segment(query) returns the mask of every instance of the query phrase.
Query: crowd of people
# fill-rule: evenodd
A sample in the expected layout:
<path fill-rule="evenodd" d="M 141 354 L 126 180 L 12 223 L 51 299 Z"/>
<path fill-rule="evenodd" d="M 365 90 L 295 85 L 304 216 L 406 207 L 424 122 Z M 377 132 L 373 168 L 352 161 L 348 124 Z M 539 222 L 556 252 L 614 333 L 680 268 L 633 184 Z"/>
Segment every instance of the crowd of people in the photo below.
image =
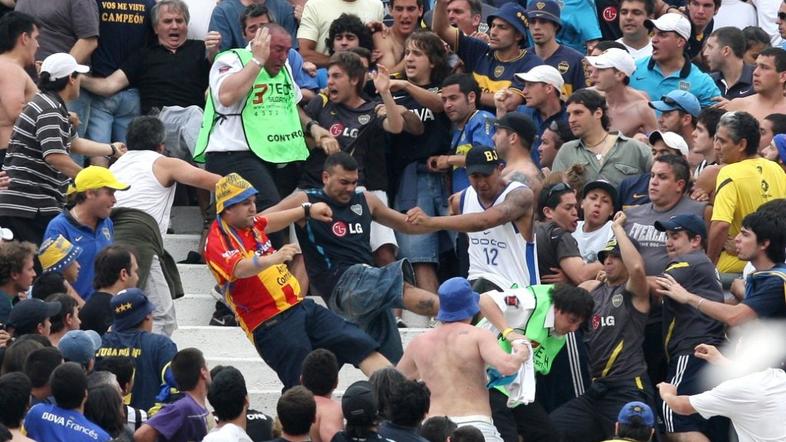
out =
<path fill-rule="evenodd" d="M 0 441 L 343 441 L 474 442 L 649 440 L 688 441 L 786 441 L 786 353 L 781 352 L 786 299 L 786 2 L 777 0 L 211 0 L 0 0 Z M 204 227 L 199 247 L 186 261 L 205 264 L 215 280 L 216 309 L 210 325 L 239 326 L 284 387 L 273 416 L 252 409 L 244 374 L 232 366 L 209 367 L 202 349 L 178 347 L 171 337 L 178 325 L 174 299 L 185 295 L 177 263 L 164 246 L 176 202 L 198 206 Z M 351 363 L 369 377 L 337 392 L 339 369 Z M 426 324 L 405 347 L 400 332 L 414 321 Z"/>

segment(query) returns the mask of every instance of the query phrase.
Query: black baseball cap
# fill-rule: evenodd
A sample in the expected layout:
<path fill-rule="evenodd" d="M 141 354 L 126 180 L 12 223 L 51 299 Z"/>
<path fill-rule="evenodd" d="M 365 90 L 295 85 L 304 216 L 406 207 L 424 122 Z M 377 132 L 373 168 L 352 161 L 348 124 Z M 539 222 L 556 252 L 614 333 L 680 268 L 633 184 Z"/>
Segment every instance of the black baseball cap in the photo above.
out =
<path fill-rule="evenodd" d="M 58 302 L 46 302 L 36 298 L 30 298 L 19 302 L 14 306 L 8 316 L 7 325 L 18 330 L 28 330 L 43 322 L 47 319 L 57 315 L 62 310 L 62 304 Z"/>
<path fill-rule="evenodd" d="M 608 241 L 605 247 L 597 253 L 598 261 L 603 263 L 608 255 L 616 256 L 617 257 L 621 257 L 621 251 L 618 243 L 616 239 L 612 237 L 612 239 Z"/>
<path fill-rule="evenodd" d="M 682 230 L 699 235 L 705 240 L 707 237 L 706 225 L 702 219 L 696 215 L 690 214 L 681 214 L 673 216 L 666 221 L 655 221 L 654 226 L 658 231 L 680 231 Z"/>
<path fill-rule="evenodd" d="M 613 207 L 617 207 L 618 193 L 616 188 L 610 181 L 599 179 L 585 184 L 582 190 L 581 195 L 582 198 L 585 198 L 588 193 L 593 190 L 598 189 L 603 190 L 609 194 L 612 200 Z"/>
<path fill-rule="evenodd" d="M 471 175 L 476 173 L 488 176 L 492 174 L 499 164 L 503 163 L 495 149 L 488 146 L 475 144 L 468 152 L 466 155 L 465 165 L 467 175 Z"/>
<path fill-rule="evenodd" d="M 494 125 L 498 128 L 503 128 L 511 131 L 517 134 L 525 142 L 528 147 L 531 147 L 534 141 L 536 134 L 536 129 L 534 124 L 530 118 L 519 112 L 510 112 L 494 121 Z"/>
<path fill-rule="evenodd" d="M 374 394 L 372 385 L 367 381 L 357 381 L 348 387 L 343 396 L 341 403 L 343 415 L 349 425 L 365 426 L 374 424 L 378 415 L 378 402 Z"/>

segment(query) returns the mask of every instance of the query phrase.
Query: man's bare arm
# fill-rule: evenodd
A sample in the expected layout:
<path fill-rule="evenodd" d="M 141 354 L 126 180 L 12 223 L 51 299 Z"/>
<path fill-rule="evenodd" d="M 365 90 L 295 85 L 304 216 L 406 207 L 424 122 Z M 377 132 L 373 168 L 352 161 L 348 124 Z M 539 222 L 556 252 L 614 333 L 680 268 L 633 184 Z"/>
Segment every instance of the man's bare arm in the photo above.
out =
<path fill-rule="evenodd" d="M 170 186 L 175 182 L 210 191 L 214 191 L 217 182 L 222 176 L 198 168 L 181 159 L 169 157 L 161 157 L 154 162 L 154 173 L 159 176 L 158 172 L 159 170 L 163 181 Z"/>
<path fill-rule="evenodd" d="M 130 82 L 124 72 L 120 69 L 118 69 L 109 76 L 104 78 L 85 76 L 82 77 L 81 86 L 93 93 L 104 96 L 110 96 L 129 86 Z"/>
<path fill-rule="evenodd" d="M 316 51 L 317 43 L 312 40 L 302 38 L 298 38 L 299 47 L 299 51 L 305 62 L 308 61 L 313 63 L 319 67 L 325 67 L 328 65 L 330 57 L 327 55 L 320 52 Z"/>
<path fill-rule="evenodd" d="M 717 264 L 727 238 L 730 227 L 729 223 L 722 221 L 711 221 L 708 238 L 707 255 L 714 264 Z"/>
<path fill-rule="evenodd" d="M 437 0 L 436 3 L 432 19 L 432 30 L 441 38 L 450 45 L 453 50 L 456 50 L 458 46 L 459 36 L 460 30 L 452 27 L 449 22 L 447 14 L 447 5 L 450 0 Z"/>
<path fill-rule="evenodd" d="M 639 311 L 646 314 L 650 312 L 649 287 L 646 275 L 644 261 L 623 228 L 626 218 L 624 212 L 620 211 L 615 216 L 612 226 L 612 230 L 620 248 L 621 257 L 628 273 L 628 280 L 626 284 L 626 289 L 633 294 L 632 304 Z"/>
<path fill-rule="evenodd" d="M 98 37 L 78 39 L 70 51 L 70 54 L 76 59 L 77 63 L 84 64 L 89 64 L 91 55 L 98 46 Z"/>

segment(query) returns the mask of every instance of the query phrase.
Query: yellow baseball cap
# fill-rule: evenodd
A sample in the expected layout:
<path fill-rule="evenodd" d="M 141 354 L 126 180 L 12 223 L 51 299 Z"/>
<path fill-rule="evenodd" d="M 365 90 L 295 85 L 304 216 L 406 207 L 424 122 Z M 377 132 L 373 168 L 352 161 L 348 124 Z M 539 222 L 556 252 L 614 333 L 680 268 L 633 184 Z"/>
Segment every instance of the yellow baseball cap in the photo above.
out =
<path fill-rule="evenodd" d="M 82 253 L 82 248 L 71 243 L 62 235 L 59 235 L 55 238 L 48 238 L 42 245 L 38 257 L 44 271 L 54 271 L 61 272 Z"/>
<path fill-rule="evenodd" d="M 222 213 L 224 209 L 241 202 L 258 193 L 258 191 L 246 180 L 236 173 L 231 173 L 226 176 L 221 178 L 216 184 L 216 207 L 217 213 Z"/>
<path fill-rule="evenodd" d="M 82 192 L 89 190 L 94 190 L 106 187 L 117 190 L 127 190 L 130 186 L 117 180 L 113 173 L 108 168 L 97 166 L 90 166 L 81 170 L 75 178 L 73 184 L 69 186 L 67 193 Z"/>

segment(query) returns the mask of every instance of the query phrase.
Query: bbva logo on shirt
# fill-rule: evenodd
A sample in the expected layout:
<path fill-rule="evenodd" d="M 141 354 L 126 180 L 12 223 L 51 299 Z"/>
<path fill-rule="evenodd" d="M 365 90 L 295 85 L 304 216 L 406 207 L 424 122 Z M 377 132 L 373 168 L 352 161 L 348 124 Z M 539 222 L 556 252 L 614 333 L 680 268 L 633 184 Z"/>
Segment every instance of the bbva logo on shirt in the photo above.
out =
<path fill-rule="evenodd" d="M 74 421 L 70 418 L 66 419 L 65 417 L 49 412 L 43 412 L 41 418 L 46 421 L 51 422 L 69 429 L 80 432 L 93 439 L 98 440 L 98 433 L 93 429 L 84 426 Z"/>

